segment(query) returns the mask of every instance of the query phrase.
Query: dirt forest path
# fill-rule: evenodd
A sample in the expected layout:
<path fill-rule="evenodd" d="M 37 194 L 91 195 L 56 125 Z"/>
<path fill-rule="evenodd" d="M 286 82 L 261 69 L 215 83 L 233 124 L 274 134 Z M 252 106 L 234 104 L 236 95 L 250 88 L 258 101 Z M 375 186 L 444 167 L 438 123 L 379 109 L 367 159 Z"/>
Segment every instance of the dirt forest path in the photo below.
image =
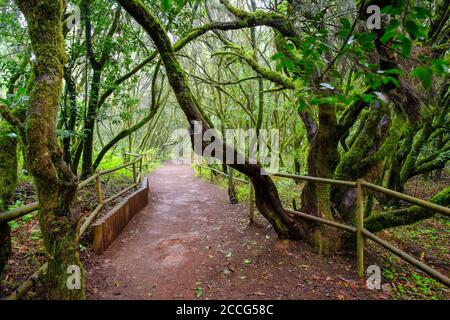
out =
<path fill-rule="evenodd" d="M 282 299 L 364 299 L 383 298 L 382 293 L 366 289 L 364 281 L 358 280 L 355 274 L 354 259 L 339 257 L 321 257 L 305 244 L 278 240 L 273 230 L 268 228 L 263 218 L 258 219 L 257 226 L 247 226 L 247 206 L 243 204 L 229 205 L 227 191 L 196 176 L 191 166 L 166 163 L 149 176 L 150 190 L 148 206 L 136 215 L 106 252 L 100 256 L 92 255 L 86 263 L 86 283 L 88 298 L 93 299 Z"/>

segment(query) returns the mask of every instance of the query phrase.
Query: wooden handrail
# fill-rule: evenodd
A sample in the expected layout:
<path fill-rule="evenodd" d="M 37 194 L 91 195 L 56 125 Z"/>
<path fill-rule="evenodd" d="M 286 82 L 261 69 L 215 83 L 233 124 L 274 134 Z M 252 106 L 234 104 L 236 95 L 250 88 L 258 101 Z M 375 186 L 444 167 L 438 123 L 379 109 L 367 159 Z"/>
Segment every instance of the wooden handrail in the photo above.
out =
<path fill-rule="evenodd" d="M 405 194 L 389 189 L 367 182 L 362 179 L 361 184 L 366 188 L 380 192 L 390 196 L 392 196 L 408 202 L 445 215 L 450 215 L 450 208 L 445 207 L 428 201 Z"/>
<path fill-rule="evenodd" d="M 343 224 L 333 221 L 314 216 L 298 211 L 291 209 L 287 208 L 283 208 L 285 211 L 294 216 L 307 219 L 313 221 L 331 226 L 347 231 L 356 233 L 356 228 L 354 227 Z"/>
<path fill-rule="evenodd" d="M 450 288 L 450 279 L 444 275 L 433 269 L 424 263 L 420 261 L 403 251 L 397 248 L 381 238 L 370 232 L 366 229 L 363 229 L 362 232 L 365 237 L 377 243 L 386 249 L 390 251 L 402 259 L 416 267 L 429 275 Z"/>
<path fill-rule="evenodd" d="M 119 170 L 127 167 L 131 166 L 139 161 L 142 157 L 142 156 L 138 158 L 137 158 L 134 160 L 124 164 L 115 168 L 110 169 L 97 172 L 101 175 L 105 175 Z"/>
<path fill-rule="evenodd" d="M 224 176 L 228 177 L 229 175 L 221 171 L 211 167 L 207 166 L 205 166 L 197 164 L 197 166 L 203 168 L 211 170 L 220 174 Z M 241 179 L 233 176 L 232 179 L 245 184 L 250 183 L 247 180 Z"/>
<path fill-rule="evenodd" d="M 123 154 L 135 157 L 140 157 L 144 155 L 145 154 L 138 154 L 127 152 L 126 152 Z"/>
<path fill-rule="evenodd" d="M 0 223 L 6 222 L 9 221 L 14 220 L 24 215 L 35 211 L 39 209 L 39 202 L 34 202 L 11 210 L 0 213 Z"/>
<path fill-rule="evenodd" d="M 312 181 L 317 182 L 329 184 L 346 186 L 351 187 L 356 187 L 356 182 L 351 181 L 339 180 L 309 176 L 297 175 L 292 174 L 276 173 L 268 173 L 268 175 L 273 176 L 288 178 L 298 180 Z"/>
<path fill-rule="evenodd" d="M 20 207 L 8 211 L 0 212 L 0 222 L 6 222 L 14 220 L 39 209 L 39 202 L 32 202 L 34 203 L 27 204 Z M 134 160 L 119 166 L 115 168 L 102 171 L 100 171 L 84 180 L 78 184 L 77 191 L 79 191 L 97 178 L 97 175 L 103 176 L 127 167 L 139 162 L 142 157 L 142 156 Z"/>
<path fill-rule="evenodd" d="M 372 233 L 366 229 L 362 227 L 362 234 L 367 238 L 377 243 L 386 249 L 390 251 L 407 262 L 411 264 L 447 286 L 450 287 L 450 279 L 444 275 L 433 269 L 424 263 L 420 261 L 403 251 L 397 248 L 390 244 L 386 241 Z M 284 208 L 285 211 L 294 216 L 316 222 L 324 224 L 340 229 L 351 232 L 355 234 L 357 233 L 357 228 L 329 220 L 317 217 L 301 212 L 293 210 L 288 208 Z"/>

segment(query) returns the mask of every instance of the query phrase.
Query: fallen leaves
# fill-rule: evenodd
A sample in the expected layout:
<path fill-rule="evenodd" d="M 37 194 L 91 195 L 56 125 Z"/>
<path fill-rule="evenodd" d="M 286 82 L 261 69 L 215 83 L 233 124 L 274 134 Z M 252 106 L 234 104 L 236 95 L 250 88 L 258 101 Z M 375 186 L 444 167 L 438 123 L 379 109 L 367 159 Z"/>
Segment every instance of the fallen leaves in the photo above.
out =
<path fill-rule="evenodd" d="M 201 287 L 197 287 L 194 289 L 194 293 L 197 298 L 200 298 L 202 296 L 203 292 L 203 288 Z"/>

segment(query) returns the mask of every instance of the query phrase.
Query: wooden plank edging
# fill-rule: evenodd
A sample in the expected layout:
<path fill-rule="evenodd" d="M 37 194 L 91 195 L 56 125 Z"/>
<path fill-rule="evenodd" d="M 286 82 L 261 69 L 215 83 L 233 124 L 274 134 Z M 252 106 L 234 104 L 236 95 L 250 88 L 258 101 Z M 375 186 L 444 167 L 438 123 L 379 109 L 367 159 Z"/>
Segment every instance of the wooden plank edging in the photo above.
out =
<path fill-rule="evenodd" d="M 118 236 L 129 222 L 133 216 L 144 208 L 148 203 L 148 197 L 149 185 L 147 177 L 144 177 L 139 189 L 127 197 L 102 217 L 92 224 L 92 248 L 95 253 L 101 255 L 111 244 Z"/>

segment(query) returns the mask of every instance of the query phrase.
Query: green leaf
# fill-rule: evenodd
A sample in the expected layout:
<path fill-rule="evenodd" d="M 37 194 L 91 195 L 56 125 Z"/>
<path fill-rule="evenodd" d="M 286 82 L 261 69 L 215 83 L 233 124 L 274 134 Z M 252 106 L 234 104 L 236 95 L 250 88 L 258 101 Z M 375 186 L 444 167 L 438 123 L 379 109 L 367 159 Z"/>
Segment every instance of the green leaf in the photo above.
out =
<path fill-rule="evenodd" d="M 351 27 L 351 23 L 349 19 L 345 18 L 341 18 L 340 21 L 342 25 L 342 28 L 347 31 L 349 31 Z"/>
<path fill-rule="evenodd" d="M 161 0 L 161 7 L 164 12 L 168 12 L 170 8 L 171 4 L 171 0 Z"/>
<path fill-rule="evenodd" d="M 439 59 L 437 59 L 432 62 L 433 69 L 437 74 L 444 75 L 449 73 L 449 63 Z"/>
<path fill-rule="evenodd" d="M 19 228 L 20 226 L 14 219 L 13 221 L 9 221 L 8 223 L 12 231 L 13 231 Z"/>
<path fill-rule="evenodd" d="M 202 287 L 196 287 L 194 290 L 195 296 L 198 298 L 202 295 L 203 291 Z"/>
<path fill-rule="evenodd" d="M 413 17 L 421 19 L 430 18 L 432 17 L 431 13 L 427 9 L 420 7 L 413 7 L 414 14 L 412 15 Z"/>
<path fill-rule="evenodd" d="M 384 44 L 386 43 L 394 37 L 396 33 L 396 30 L 386 30 L 382 37 L 381 36 L 380 41 Z"/>
<path fill-rule="evenodd" d="M 401 75 L 402 73 L 400 69 L 394 68 L 390 68 L 392 69 L 384 70 L 384 74 L 387 75 Z"/>
<path fill-rule="evenodd" d="M 405 27 L 407 31 L 411 38 L 411 39 L 415 39 L 418 38 L 419 34 L 420 34 L 418 25 L 417 25 L 415 21 L 411 20 L 409 20 L 405 22 Z"/>
<path fill-rule="evenodd" d="M 299 100 L 298 111 L 301 112 L 305 111 L 308 107 L 308 105 L 305 101 L 304 99 L 300 98 Z"/>
<path fill-rule="evenodd" d="M 376 36 L 374 33 L 370 32 L 364 32 L 360 33 L 357 33 L 355 36 L 356 40 L 360 43 L 363 49 L 367 51 L 371 51 L 374 47 L 374 41 L 376 37 Z"/>
<path fill-rule="evenodd" d="M 283 52 L 279 52 L 275 54 L 271 57 L 272 60 L 276 60 L 280 59 L 285 58 L 285 54 Z"/>
<path fill-rule="evenodd" d="M 370 94 L 364 94 L 363 96 L 363 100 L 368 103 L 374 103 L 376 101 L 376 97 L 374 95 Z"/>
<path fill-rule="evenodd" d="M 384 6 L 381 10 L 381 13 L 385 14 L 387 13 L 391 13 L 393 9 L 393 6 L 391 5 L 386 5 L 388 6 Z"/>
<path fill-rule="evenodd" d="M 295 48 L 294 44 L 291 43 L 287 43 L 284 48 L 289 52 L 292 52 Z"/>
<path fill-rule="evenodd" d="M 393 38 L 394 38 L 397 32 L 398 27 L 400 26 L 400 22 L 397 20 L 392 20 L 390 24 L 387 26 L 385 31 L 383 35 L 380 39 L 381 42 L 385 44 L 386 43 Z"/>
<path fill-rule="evenodd" d="M 185 0 L 175 0 L 178 8 L 182 8 L 186 3 Z"/>
<path fill-rule="evenodd" d="M 402 2 L 400 1 L 393 6 L 394 5 L 388 5 L 381 8 L 381 13 L 385 14 L 398 15 L 401 13 L 402 7 Z"/>
<path fill-rule="evenodd" d="M 410 40 L 405 36 L 402 40 L 401 43 L 401 52 L 403 56 L 408 57 L 410 57 L 409 56 L 411 52 L 412 44 Z"/>
<path fill-rule="evenodd" d="M 26 92 L 26 88 L 24 87 L 20 87 L 17 91 L 17 96 L 24 95 Z"/>
<path fill-rule="evenodd" d="M 377 88 L 381 85 L 381 81 L 380 79 L 376 79 L 370 83 L 371 88 L 374 90 L 379 89 Z"/>
<path fill-rule="evenodd" d="M 247 258 L 246 260 L 245 258 L 244 262 L 243 260 L 244 264 L 248 265 L 252 264 L 252 260 Z"/>
<path fill-rule="evenodd" d="M 389 82 L 393 84 L 394 86 L 398 87 L 399 85 L 399 81 L 395 78 L 388 76 L 389 77 L 384 77 L 382 81 L 383 81 L 384 84 L 388 84 Z"/>
<path fill-rule="evenodd" d="M 412 75 L 420 80 L 422 84 L 425 89 L 429 89 L 431 87 L 432 81 L 432 76 L 433 72 L 432 69 L 426 66 L 418 66 L 413 70 Z"/>

